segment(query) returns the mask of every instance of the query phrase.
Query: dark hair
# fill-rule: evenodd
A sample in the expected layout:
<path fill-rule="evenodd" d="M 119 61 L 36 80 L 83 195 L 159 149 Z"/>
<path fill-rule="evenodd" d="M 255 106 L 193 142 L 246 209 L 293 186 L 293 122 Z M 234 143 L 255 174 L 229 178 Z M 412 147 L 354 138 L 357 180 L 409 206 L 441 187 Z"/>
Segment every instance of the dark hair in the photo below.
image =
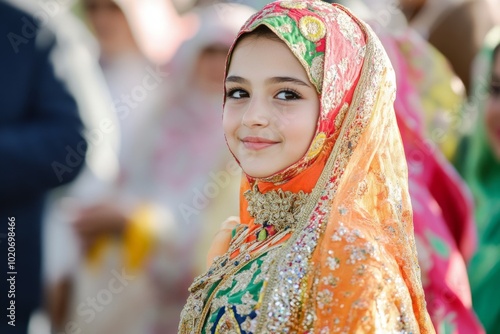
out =
<path fill-rule="evenodd" d="M 234 46 L 232 50 L 234 51 L 240 42 L 246 39 L 251 38 L 263 38 L 275 41 L 283 42 L 270 28 L 264 25 L 260 25 L 252 31 L 247 33 L 245 33 L 239 37 Z M 232 55 L 231 54 L 228 60 L 228 67 L 231 60 Z"/>
<path fill-rule="evenodd" d="M 243 40 L 251 37 L 258 38 L 263 38 L 272 40 L 277 41 L 282 41 L 270 28 L 264 25 L 261 25 L 257 27 L 257 28 L 250 32 L 244 34 L 239 38 L 237 43 L 241 42 Z"/>
<path fill-rule="evenodd" d="M 498 43 L 494 49 L 493 48 L 492 59 L 492 63 L 494 63 L 497 55 L 499 53 L 500 49 L 500 42 L 499 45 Z"/>

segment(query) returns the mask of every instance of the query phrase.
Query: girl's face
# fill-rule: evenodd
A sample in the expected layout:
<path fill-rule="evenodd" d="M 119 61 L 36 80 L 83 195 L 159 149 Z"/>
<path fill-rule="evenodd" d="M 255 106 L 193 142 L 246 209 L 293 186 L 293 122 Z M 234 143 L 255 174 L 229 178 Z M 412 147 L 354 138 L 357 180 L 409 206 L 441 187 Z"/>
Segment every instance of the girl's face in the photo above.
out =
<path fill-rule="evenodd" d="M 500 161 L 500 53 L 499 51 L 495 57 L 492 72 L 492 76 L 490 84 L 490 95 L 487 102 L 485 118 L 488 138 L 493 152 L 498 160 Z"/>
<path fill-rule="evenodd" d="M 248 37 L 240 42 L 233 52 L 225 83 L 226 99 L 224 110 L 223 125 L 229 147 L 239 161 L 244 172 L 251 177 L 261 178 L 270 176 L 288 167 L 302 158 L 307 151 L 315 133 L 320 108 L 318 94 L 309 80 L 304 68 L 283 42 L 261 37 Z"/>

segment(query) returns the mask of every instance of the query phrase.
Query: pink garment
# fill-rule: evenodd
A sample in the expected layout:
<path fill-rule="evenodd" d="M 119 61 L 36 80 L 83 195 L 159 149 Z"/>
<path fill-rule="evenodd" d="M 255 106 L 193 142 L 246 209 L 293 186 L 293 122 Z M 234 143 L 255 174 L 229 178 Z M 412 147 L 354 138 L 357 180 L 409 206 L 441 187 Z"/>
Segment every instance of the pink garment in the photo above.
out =
<path fill-rule="evenodd" d="M 422 280 L 426 296 L 427 306 L 437 333 L 449 333 L 464 334 L 485 333 L 472 309 L 471 295 L 466 268 L 466 264 L 473 254 L 476 244 L 476 234 L 473 216 L 472 200 L 466 187 L 455 171 L 430 140 L 423 137 L 424 130 L 423 113 L 418 94 L 413 85 L 412 76 L 426 74 L 416 72 L 404 57 L 401 51 L 403 47 L 421 48 L 426 46 L 424 41 L 416 40 L 417 36 L 408 30 L 405 34 L 396 37 L 383 35 L 381 39 L 395 69 L 397 81 L 397 95 L 395 103 L 395 109 L 407 159 L 409 174 L 409 187 L 414 213 L 414 226 L 420 266 L 422 270 Z"/>

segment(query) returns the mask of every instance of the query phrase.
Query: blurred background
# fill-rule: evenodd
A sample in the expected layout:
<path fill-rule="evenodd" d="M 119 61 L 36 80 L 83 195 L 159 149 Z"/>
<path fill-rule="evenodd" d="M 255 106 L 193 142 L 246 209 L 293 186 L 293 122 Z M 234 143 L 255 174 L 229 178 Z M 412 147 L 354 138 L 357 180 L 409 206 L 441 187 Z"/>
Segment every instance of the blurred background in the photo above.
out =
<path fill-rule="evenodd" d="M 7 268 L 0 273 L 1 309 L 6 310 L 15 299 L 15 317 L 8 309 L 0 325 L 0 333 L 46 334 L 51 333 L 115 334 L 174 333 L 193 278 L 205 270 L 205 257 L 213 237 L 227 217 L 238 215 L 241 170 L 227 150 L 221 123 L 225 58 L 240 27 L 255 12 L 271 1 L 255 0 L 226 1 L 206 0 L 0 0 L 0 103 L 0 153 L 3 157 L 0 178 L 0 247 L 3 260 L 12 249 L 9 230 L 15 217 L 15 298 L 5 293 L 12 289 Z M 428 308 L 438 333 L 500 333 L 500 289 L 495 288 L 500 278 L 500 57 L 497 46 L 500 41 L 500 0 L 347 0 L 338 2 L 369 23 L 383 43 L 396 71 L 398 90 L 395 105 L 409 167 L 410 191 L 413 203 L 415 232 Z"/>

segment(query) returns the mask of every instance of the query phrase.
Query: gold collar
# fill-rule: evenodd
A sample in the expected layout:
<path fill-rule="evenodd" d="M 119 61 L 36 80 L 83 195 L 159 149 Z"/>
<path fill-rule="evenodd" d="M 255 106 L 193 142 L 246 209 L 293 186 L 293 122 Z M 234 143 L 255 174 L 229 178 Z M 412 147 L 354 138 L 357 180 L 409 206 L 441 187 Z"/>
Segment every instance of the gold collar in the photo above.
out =
<path fill-rule="evenodd" d="M 274 226 L 276 232 L 280 232 L 289 228 L 293 228 L 297 221 L 301 209 L 307 200 L 308 195 L 302 191 L 295 193 L 288 191 L 285 192 L 281 189 L 269 191 L 263 194 L 259 190 L 256 183 L 252 190 L 248 190 L 243 194 L 248 202 L 248 212 L 255 220 L 256 224 L 268 226 Z"/>

